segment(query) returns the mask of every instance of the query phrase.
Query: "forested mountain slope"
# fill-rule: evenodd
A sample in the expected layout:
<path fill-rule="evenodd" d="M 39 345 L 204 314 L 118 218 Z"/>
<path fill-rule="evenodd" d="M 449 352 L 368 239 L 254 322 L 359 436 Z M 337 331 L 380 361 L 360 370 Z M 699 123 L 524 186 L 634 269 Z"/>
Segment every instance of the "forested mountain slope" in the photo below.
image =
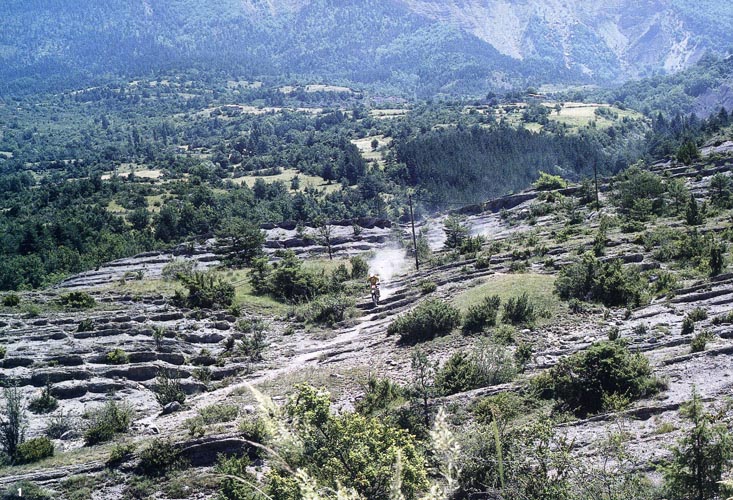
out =
<path fill-rule="evenodd" d="M 199 64 L 202 69 L 221 68 L 253 75 L 308 75 L 398 90 L 404 94 L 480 93 L 492 88 L 553 82 L 611 82 L 662 71 L 678 71 L 697 61 L 707 50 L 724 54 L 730 45 L 733 19 L 724 1 L 708 0 L 702 4 L 678 1 L 590 3 L 586 2 L 508 2 L 504 1 L 434 2 L 419 0 L 392 0 L 385 2 L 370 0 L 293 0 L 286 2 L 223 1 L 202 3 L 188 0 L 32 1 L 4 1 L 0 27 L 0 71 L 5 93 L 70 84 L 81 77 L 89 81 L 111 72 L 133 74 Z"/>

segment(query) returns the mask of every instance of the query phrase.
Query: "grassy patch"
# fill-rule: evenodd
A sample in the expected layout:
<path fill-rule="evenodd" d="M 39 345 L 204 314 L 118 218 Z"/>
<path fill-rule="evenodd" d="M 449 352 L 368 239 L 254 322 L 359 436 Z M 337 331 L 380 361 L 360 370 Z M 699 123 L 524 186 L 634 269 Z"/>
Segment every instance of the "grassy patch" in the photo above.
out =
<path fill-rule="evenodd" d="M 87 463 L 95 461 L 105 461 L 113 444 L 109 443 L 92 447 L 85 447 L 62 453 L 58 453 L 53 456 L 31 464 L 11 466 L 0 468 L 0 477 L 34 471 L 49 469 L 56 469 L 67 466 L 76 465 L 80 463 Z"/>
<path fill-rule="evenodd" d="M 253 187 L 258 178 L 269 184 L 279 181 L 284 182 L 289 189 L 292 178 L 298 176 L 300 181 L 300 186 L 299 190 L 303 190 L 307 187 L 315 188 L 327 194 L 337 191 L 341 188 L 341 184 L 336 182 L 330 184 L 321 177 L 303 174 L 294 169 L 284 169 L 281 174 L 269 176 L 258 176 L 250 175 L 238 177 L 231 180 L 236 184 L 246 184 L 249 188 Z"/>
<path fill-rule="evenodd" d="M 318 367 L 307 367 L 284 374 L 279 377 L 256 384 L 256 389 L 270 397 L 275 397 L 293 394 L 293 387 L 299 384 L 309 384 L 315 387 L 325 387 L 335 400 L 356 390 L 361 390 L 363 382 L 368 379 L 368 374 L 375 368 L 371 366 L 357 366 L 346 368 L 328 367 L 320 366 Z M 231 396 L 241 396 L 244 404 L 255 402 L 251 392 L 245 387 L 238 387 L 233 390 Z"/>
<path fill-rule="evenodd" d="M 465 313 L 469 307 L 477 305 L 487 296 L 498 295 L 504 304 L 510 298 L 519 296 L 525 292 L 539 309 L 548 311 L 552 317 L 562 310 L 561 303 L 558 297 L 553 294 L 554 276 L 528 273 L 522 274 L 497 275 L 489 277 L 487 283 L 468 290 L 454 297 L 453 304 Z M 540 319 L 540 323 L 544 320 Z"/>
<path fill-rule="evenodd" d="M 173 281 L 165 281 L 161 279 L 149 279 L 145 278 L 142 280 L 127 280 L 124 284 L 118 281 L 109 286 L 109 290 L 117 292 L 124 292 L 135 295 L 140 295 L 161 294 L 165 296 L 171 296 L 181 286 Z"/>
<path fill-rule="evenodd" d="M 289 306 L 278 301 L 268 296 L 263 296 L 254 294 L 249 278 L 250 269 L 244 269 L 240 270 L 220 271 L 222 277 L 233 284 L 235 287 L 235 292 L 234 305 L 243 307 L 248 310 L 259 313 L 271 315 L 285 315 L 289 310 Z"/>
<path fill-rule="evenodd" d="M 303 268 L 308 270 L 319 271 L 317 272 L 323 271 L 328 274 L 333 272 L 342 264 L 346 267 L 349 272 L 351 272 L 351 264 L 349 259 L 335 259 L 331 260 L 327 259 L 309 259 L 303 261 Z"/>

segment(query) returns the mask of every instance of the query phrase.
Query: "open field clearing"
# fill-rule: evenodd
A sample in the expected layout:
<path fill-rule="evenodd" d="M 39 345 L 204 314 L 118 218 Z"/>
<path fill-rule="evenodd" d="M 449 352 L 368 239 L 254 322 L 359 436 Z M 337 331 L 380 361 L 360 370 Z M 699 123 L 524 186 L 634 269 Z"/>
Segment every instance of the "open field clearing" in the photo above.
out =
<path fill-rule="evenodd" d="M 240 184 L 244 183 L 251 188 L 259 178 L 267 183 L 271 183 L 279 181 L 283 182 L 289 187 L 292 180 L 297 176 L 300 181 L 300 190 L 310 187 L 318 189 L 327 194 L 340 189 L 340 184 L 336 183 L 329 183 L 320 177 L 303 174 L 294 169 L 285 169 L 281 174 L 269 176 L 257 176 L 253 175 L 243 176 L 231 179 L 236 184 Z"/>
<path fill-rule="evenodd" d="M 403 116 L 407 115 L 410 111 L 407 109 L 388 109 L 373 109 L 369 112 L 372 117 L 381 119 L 385 119 Z"/>

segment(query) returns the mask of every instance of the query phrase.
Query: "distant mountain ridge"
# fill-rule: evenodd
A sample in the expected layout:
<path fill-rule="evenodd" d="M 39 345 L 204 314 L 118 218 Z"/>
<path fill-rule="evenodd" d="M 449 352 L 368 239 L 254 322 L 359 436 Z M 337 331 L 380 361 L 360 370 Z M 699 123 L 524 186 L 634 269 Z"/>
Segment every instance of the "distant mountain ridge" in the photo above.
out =
<path fill-rule="evenodd" d="M 471 93 L 520 85 L 563 82 L 610 83 L 661 72 L 673 72 L 693 65 L 707 51 L 725 53 L 733 43 L 733 10 L 723 0 L 670 0 L 587 2 L 580 0 L 222 0 L 215 2 L 183 0 L 5 0 L 0 18 L 0 75 L 6 91 L 17 91 L 25 85 L 74 77 L 121 73 L 127 74 L 190 66 L 233 68 L 254 74 L 297 74 L 365 84 L 383 84 L 410 94 Z"/>

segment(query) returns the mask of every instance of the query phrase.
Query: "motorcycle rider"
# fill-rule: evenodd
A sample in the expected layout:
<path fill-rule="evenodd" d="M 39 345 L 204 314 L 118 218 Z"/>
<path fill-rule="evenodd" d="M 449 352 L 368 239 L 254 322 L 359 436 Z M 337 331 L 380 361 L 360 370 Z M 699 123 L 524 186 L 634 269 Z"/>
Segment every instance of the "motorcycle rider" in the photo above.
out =
<path fill-rule="evenodd" d="M 378 276 L 376 273 L 372 273 L 369 277 L 367 281 L 370 286 L 370 290 L 375 287 L 376 296 L 378 300 L 380 293 L 379 285 L 380 287 L 380 281 Z"/>

